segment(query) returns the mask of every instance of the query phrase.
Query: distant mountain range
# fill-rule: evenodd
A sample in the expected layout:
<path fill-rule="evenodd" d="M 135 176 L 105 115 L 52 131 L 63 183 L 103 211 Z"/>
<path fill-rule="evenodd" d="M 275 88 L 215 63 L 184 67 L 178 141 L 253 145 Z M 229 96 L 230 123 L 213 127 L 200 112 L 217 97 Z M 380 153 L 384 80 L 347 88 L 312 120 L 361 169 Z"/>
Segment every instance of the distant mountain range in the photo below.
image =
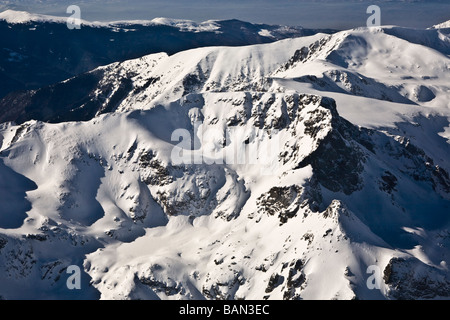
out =
<path fill-rule="evenodd" d="M 0 36 L 1 40 L 0 57 L 0 98 L 16 90 L 35 89 L 61 81 L 103 65 L 139 57 L 151 53 L 164 52 L 171 54 L 193 48 L 209 46 L 237 46 L 273 42 L 281 39 L 312 35 L 319 31 L 297 27 L 290 27 L 253 24 L 237 20 L 197 22 L 160 18 L 149 21 L 121 21 L 106 23 L 82 21 L 81 30 L 69 30 L 66 25 L 68 18 L 34 14 L 18 11 L 8 10 L 0 13 Z M 332 33 L 334 30 L 321 30 L 319 32 Z"/>

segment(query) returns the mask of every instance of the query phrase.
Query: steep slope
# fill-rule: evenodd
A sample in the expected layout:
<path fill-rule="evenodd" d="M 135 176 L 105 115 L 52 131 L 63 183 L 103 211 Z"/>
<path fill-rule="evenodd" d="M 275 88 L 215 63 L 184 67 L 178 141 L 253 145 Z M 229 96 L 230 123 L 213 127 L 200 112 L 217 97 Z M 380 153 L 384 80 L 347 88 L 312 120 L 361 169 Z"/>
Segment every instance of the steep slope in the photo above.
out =
<path fill-rule="evenodd" d="M 21 297 L 34 298 L 177 299 L 449 299 L 450 198 L 449 91 L 449 57 L 441 52 L 385 33 L 382 28 L 347 31 L 330 36 L 322 34 L 268 44 L 236 48 L 220 47 L 194 49 L 169 56 L 160 53 L 102 67 L 84 76 L 96 76 L 82 105 L 63 110 L 45 109 L 55 123 L 23 119 L 21 124 L 7 123 L 0 124 L 0 173 L 11 185 L 1 200 L 11 206 L 0 211 L 0 296 L 6 299 Z M 83 269 L 82 291 L 70 291 L 65 287 L 69 265 L 77 265 Z M 370 270 L 379 270 L 379 290 L 369 287 Z M 85 113 L 84 122 L 60 122 L 71 117 L 69 110 Z M 409 94 L 417 86 L 427 87 L 435 97 L 425 100 L 426 94 Z M 76 101 L 64 87 L 77 78 L 51 88 Z M 25 113 L 43 114 L 41 110 L 24 108 Z M 111 104 L 114 94 L 122 87 L 121 97 Z"/>

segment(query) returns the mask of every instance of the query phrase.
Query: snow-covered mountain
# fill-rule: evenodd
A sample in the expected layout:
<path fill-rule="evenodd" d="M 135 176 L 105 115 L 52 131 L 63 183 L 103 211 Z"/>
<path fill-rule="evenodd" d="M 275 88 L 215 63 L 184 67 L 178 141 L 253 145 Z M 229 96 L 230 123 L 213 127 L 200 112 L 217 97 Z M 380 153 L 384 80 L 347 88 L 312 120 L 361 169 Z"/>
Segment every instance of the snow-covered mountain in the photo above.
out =
<path fill-rule="evenodd" d="M 5 298 L 205 299 L 449 299 L 450 289 L 450 175 L 450 63 L 446 45 L 450 38 L 440 30 L 419 30 L 385 27 L 344 31 L 332 35 L 322 34 L 252 46 L 198 48 L 170 55 L 160 53 L 100 67 L 81 76 L 1 102 L 2 122 L 0 130 L 0 295 Z M 72 264 L 83 268 L 82 291 L 66 289 L 67 269 Z M 368 270 L 379 270 L 380 289 L 370 289 Z"/>
<path fill-rule="evenodd" d="M 153 26 L 162 25 L 175 27 L 183 31 L 201 32 L 212 31 L 219 31 L 220 27 L 218 21 L 207 21 L 200 23 L 194 21 L 177 19 L 161 18 L 156 18 L 151 20 L 130 20 L 105 22 L 80 20 L 80 25 L 82 26 L 103 28 L 118 28 L 132 25 Z M 0 13 L 0 19 L 11 25 L 18 24 L 45 23 L 51 23 L 66 24 L 69 17 L 62 17 L 47 15 L 31 13 L 24 11 L 6 10 Z"/>
<path fill-rule="evenodd" d="M 317 91 L 330 91 L 334 93 L 343 93 L 407 104 L 423 103 L 445 105 L 435 94 L 436 90 L 445 92 L 448 84 L 445 76 L 447 63 L 445 55 L 450 55 L 449 33 L 441 30 L 421 30 L 393 27 L 383 27 L 368 33 L 363 30 L 344 31 L 332 35 L 318 34 L 310 38 L 301 38 L 282 41 L 261 48 L 271 48 L 272 55 L 259 53 L 256 58 L 254 51 L 263 50 L 259 47 L 235 48 L 213 47 L 186 51 L 171 55 L 160 53 L 100 67 L 82 75 L 41 89 L 11 94 L 0 101 L 0 122 L 13 121 L 19 123 L 33 119 L 52 122 L 89 120 L 96 115 L 107 112 L 150 108 L 154 105 L 178 99 L 190 92 L 220 92 L 253 90 L 268 91 L 276 79 L 284 76 L 295 78 L 295 83 L 306 83 Z M 422 75 L 420 68 L 430 68 L 427 64 L 437 67 Z M 403 61 L 400 56 L 405 50 L 409 57 Z M 223 71 L 223 65 L 228 65 L 231 71 Z M 305 46 L 305 39 L 313 43 Z M 298 72 L 297 64 L 303 70 Z M 372 48 L 387 48 L 376 50 Z"/>
<path fill-rule="evenodd" d="M 447 21 L 433 26 L 432 28 L 439 29 L 450 28 L 450 20 Z"/>
<path fill-rule="evenodd" d="M 237 46 L 272 42 L 283 39 L 315 34 L 320 31 L 298 27 L 275 26 L 260 24 L 253 24 L 237 20 L 196 22 L 192 21 L 159 18 L 147 21 L 90 22 L 81 20 L 81 30 L 67 28 L 67 17 L 56 17 L 11 10 L 0 12 L 0 36 L 2 43 L 0 50 L 0 97 L 17 90 L 34 89 L 55 83 L 106 64 L 140 57 L 151 53 L 166 52 L 170 54 L 193 48 L 218 45 Z M 321 32 L 332 32 L 332 30 L 324 30 Z"/>

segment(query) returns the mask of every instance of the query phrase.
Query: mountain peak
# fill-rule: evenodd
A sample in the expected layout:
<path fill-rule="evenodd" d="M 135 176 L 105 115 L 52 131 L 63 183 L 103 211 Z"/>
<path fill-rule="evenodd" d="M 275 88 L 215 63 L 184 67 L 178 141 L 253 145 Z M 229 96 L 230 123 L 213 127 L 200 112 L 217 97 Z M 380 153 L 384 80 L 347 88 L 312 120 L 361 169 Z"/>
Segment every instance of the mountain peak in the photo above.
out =
<path fill-rule="evenodd" d="M 450 20 L 447 21 L 433 26 L 432 29 L 437 29 L 450 28 Z"/>
<path fill-rule="evenodd" d="M 50 22 L 66 23 L 67 18 L 62 17 L 58 17 L 47 15 L 30 13 L 25 11 L 18 11 L 9 9 L 0 13 L 0 20 L 3 20 L 11 24 L 17 24 L 31 22 L 41 22 L 43 21 Z"/>
<path fill-rule="evenodd" d="M 176 27 L 183 31 L 190 31 L 199 32 L 214 31 L 218 30 L 220 27 L 217 21 L 211 20 L 199 23 L 191 20 L 174 19 L 161 17 L 150 20 L 143 24 L 149 24 L 164 25 Z M 120 23 L 119 21 L 114 23 Z"/>

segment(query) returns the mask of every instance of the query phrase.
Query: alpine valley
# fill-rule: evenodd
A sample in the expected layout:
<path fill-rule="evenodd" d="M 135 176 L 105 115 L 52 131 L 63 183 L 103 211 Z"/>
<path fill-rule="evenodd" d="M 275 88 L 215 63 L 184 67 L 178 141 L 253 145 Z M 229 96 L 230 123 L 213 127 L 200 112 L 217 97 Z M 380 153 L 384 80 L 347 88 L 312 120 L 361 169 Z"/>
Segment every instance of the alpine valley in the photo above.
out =
<path fill-rule="evenodd" d="M 318 32 L 280 40 L 271 28 L 260 26 L 255 33 L 275 40 L 246 46 L 209 46 L 168 53 L 160 52 L 101 66 L 58 83 L 27 91 L 11 92 L 0 101 L 0 296 L 4 299 L 414 299 L 450 299 L 450 29 L 446 23 L 427 29 L 411 29 L 393 26 L 363 28 L 331 33 Z M 181 152 L 203 161 L 174 162 L 182 143 L 174 133 L 181 131 L 191 135 L 194 149 Z M 69 290 L 66 285 L 69 265 L 81 267 L 81 290 Z M 245 161 L 218 160 L 224 154 L 243 156 Z M 208 28 L 222 24 L 210 22 Z"/>

